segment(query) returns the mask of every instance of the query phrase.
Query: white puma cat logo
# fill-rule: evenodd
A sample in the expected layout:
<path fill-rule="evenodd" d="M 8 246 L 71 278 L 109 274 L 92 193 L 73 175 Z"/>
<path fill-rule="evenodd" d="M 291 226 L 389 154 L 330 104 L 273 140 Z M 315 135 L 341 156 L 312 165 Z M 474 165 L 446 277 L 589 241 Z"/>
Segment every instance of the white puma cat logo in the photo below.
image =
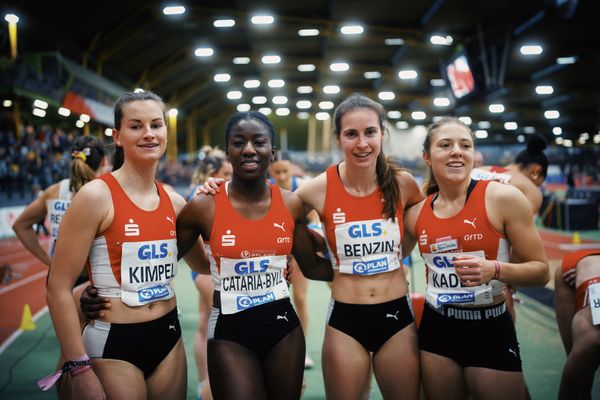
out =
<path fill-rule="evenodd" d="M 397 320 L 398 320 L 398 316 L 399 310 L 394 314 L 390 314 L 388 313 L 386 314 L 386 318 L 393 318 Z"/>
<path fill-rule="evenodd" d="M 473 226 L 474 229 L 476 229 L 476 225 L 475 224 L 476 218 L 474 218 L 473 221 L 469 221 L 468 219 L 464 219 L 464 221 L 462 221 L 466 224 L 469 224 Z"/>
<path fill-rule="evenodd" d="M 166 216 L 166 219 L 174 225 L 175 225 L 175 223 L 173 219 L 174 218 L 169 217 L 171 216 Z"/>
<path fill-rule="evenodd" d="M 277 320 L 283 319 L 288 322 L 289 322 L 288 318 L 287 317 L 287 312 L 285 312 L 283 316 L 279 315 L 277 315 Z"/>
<path fill-rule="evenodd" d="M 274 222 L 273 225 L 273 227 L 281 229 L 285 234 L 286 231 L 284 227 L 284 223 L 285 224 L 283 221 L 281 225 Z"/>
<path fill-rule="evenodd" d="M 169 329 L 171 329 L 175 331 L 176 331 L 176 329 L 175 325 L 169 325 Z"/>

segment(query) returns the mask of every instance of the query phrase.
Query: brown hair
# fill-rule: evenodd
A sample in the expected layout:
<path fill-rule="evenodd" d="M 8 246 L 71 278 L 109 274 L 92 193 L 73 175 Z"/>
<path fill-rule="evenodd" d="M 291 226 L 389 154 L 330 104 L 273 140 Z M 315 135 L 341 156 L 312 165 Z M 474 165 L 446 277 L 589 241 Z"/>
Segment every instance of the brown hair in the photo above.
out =
<path fill-rule="evenodd" d="M 473 134 L 471 130 L 466 124 L 454 117 L 444 116 L 439 121 L 435 122 L 428 127 L 426 136 L 423 145 L 423 152 L 430 153 L 431 141 L 433 136 L 439 128 L 445 125 L 452 123 L 462 126 L 467 129 L 469 133 L 473 136 Z M 434 176 L 433 171 L 431 166 L 429 166 L 428 176 L 425 182 L 425 191 L 426 195 L 430 195 L 440 190 Z"/>
<path fill-rule="evenodd" d="M 382 213 L 387 218 L 394 219 L 396 216 L 396 205 L 400 198 L 400 190 L 396 175 L 403 169 L 386 157 L 382 148 L 377 157 L 376 166 L 376 170 L 377 182 L 383 194 L 384 203 Z M 387 120 L 385 109 L 381 104 L 364 95 L 356 93 L 345 99 L 336 109 L 334 115 L 334 134 L 339 138 L 341 131 L 341 120 L 344 115 L 357 109 L 364 108 L 371 109 L 378 115 L 381 131 L 386 133 L 385 121 Z"/>

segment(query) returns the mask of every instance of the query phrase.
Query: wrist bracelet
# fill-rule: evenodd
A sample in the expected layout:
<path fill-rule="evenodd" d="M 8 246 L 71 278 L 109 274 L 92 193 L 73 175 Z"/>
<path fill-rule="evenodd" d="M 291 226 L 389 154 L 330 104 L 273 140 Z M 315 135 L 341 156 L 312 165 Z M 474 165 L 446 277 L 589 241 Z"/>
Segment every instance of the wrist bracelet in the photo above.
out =
<path fill-rule="evenodd" d="M 71 376 L 75 376 L 83 374 L 91 369 L 91 361 L 88 355 L 85 354 L 73 360 L 66 361 L 63 365 L 61 369 L 41 379 L 37 382 L 38 386 L 44 391 L 48 390 L 61 378 L 64 373 L 69 372 Z"/>
<path fill-rule="evenodd" d="M 498 280 L 500 276 L 500 265 L 498 261 L 496 260 L 492 260 L 492 261 L 494 264 L 495 269 L 495 273 L 493 277 L 494 280 Z"/>

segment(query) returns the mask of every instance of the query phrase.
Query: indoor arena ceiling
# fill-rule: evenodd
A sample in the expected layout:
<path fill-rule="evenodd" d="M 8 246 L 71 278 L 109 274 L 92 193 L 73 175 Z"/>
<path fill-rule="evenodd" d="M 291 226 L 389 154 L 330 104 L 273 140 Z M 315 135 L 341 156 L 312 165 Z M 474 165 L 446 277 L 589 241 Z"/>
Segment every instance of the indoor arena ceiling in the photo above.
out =
<path fill-rule="evenodd" d="M 538 131 L 552 139 L 554 127 L 561 128 L 565 138 L 578 139 L 583 132 L 595 136 L 600 128 L 600 48 L 598 44 L 600 5 L 597 1 L 559 0 L 430 0 L 426 1 L 374 0 L 347 1 L 337 0 L 263 0 L 180 1 L 187 11 L 181 15 L 164 15 L 163 8 L 174 3 L 132 0 L 118 1 L 78 1 L 10 1 L 0 8 L 19 15 L 19 52 L 57 51 L 128 89 L 139 87 L 155 91 L 184 116 L 196 116 L 198 124 L 227 118 L 239 104 L 249 104 L 254 109 L 265 107 L 290 109 L 289 118 L 297 118 L 300 111 L 333 113 L 323 101 L 335 103 L 354 92 L 362 92 L 376 99 L 387 96 L 394 99 L 380 101 L 390 110 L 400 112 L 391 115 L 391 121 L 401 127 L 428 124 L 436 115 L 471 116 L 474 129 L 487 129 L 491 141 L 511 141 L 519 135 Z M 461 102 L 455 102 L 448 85 L 442 86 L 444 65 L 465 48 L 475 75 L 476 92 Z M 251 18 L 258 15 L 273 15 L 273 24 L 253 25 Z M 541 55 L 522 55 L 522 45 L 541 45 Z M 340 28 L 349 25 L 362 25 L 363 34 L 344 35 Z M 208 57 L 195 57 L 196 48 L 211 47 L 214 53 Z M 214 21 L 228 18 L 236 24 L 231 27 L 214 27 Z M 442 41 L 451 35 L 451 45 L 436 45 L 431 42 L 432 34 Z M 416 78 L 400 79 L 399 71 L 416 70 Z M 279 55 L 279 63 L 264 64 L 263 56 Z M 332 71 L 332 63 L 348 63 L 347 71 Z M 215 82 L 215 74 L 230 74 L 229 82 Z M 340 93 L 326 94 L 324 87 L 338 84 Z M 551 94 L 536 94 L 537 86 L 551 86 Z M 489 104 L 503 104 L 504 112 L 491 113 Z M 314 29 L 317 36 L 299 36 L 299 30 Z M 240 99 L 227 99 L 228 91 L 241 91 Z M 248 64 L 235 64 L 232 60 L 244 57 L 250 59 Z M 299 71 L 299 65 L 314 65 L 314 70 L 305 71 Z M 300 87 L 312 87 L 312 93 L 298 93 Z M 419 119 L 415 111 L 424 111 L 425 120 Z M 287 103 L 273 104 L 284 100 L 275 96 L 287 96 Z M 437 97 L 450 98 L 450 105 L 444 100 L 433 101 Z M 2 48 L 8 48 L 4 32 Z"/>

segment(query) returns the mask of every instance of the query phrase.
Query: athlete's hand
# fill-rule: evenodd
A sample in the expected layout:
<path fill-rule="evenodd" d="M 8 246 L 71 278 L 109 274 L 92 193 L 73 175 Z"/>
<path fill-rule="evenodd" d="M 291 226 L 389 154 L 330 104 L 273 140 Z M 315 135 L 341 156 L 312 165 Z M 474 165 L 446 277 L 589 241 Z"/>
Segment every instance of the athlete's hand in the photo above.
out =
<path fill-rule="evenodd" d="M 572 288 L 574 289 L 575 288 L 576 276 L 576 269 L 572 268 L 574 269 L 570 269 L 566 272 L 564 272 L 562 276 L 564 281 Z"/>
<path fill-rule="evenodd" d="M 203 185 L 198 188 L 196 195 L 204 194 L 207 195 L 214 195 L 220 191 L 220 185 L 226 181 L 222 178 L 215 178 L 209 177 Z"/>
<path fill-rule="evenodd" d="M 469 255 L 464 255 L 454 259 L 453 264 L 454 264 L 456 273 L 462 284 L 467 287 L 478 286 L 490 282 L 494 276 L 495 272 L 494 262 L 482 258 Z"/>
<path fill-rule="evenodd" d="M 110 309 L 111 305 L 110 303 L 110 299 L 101 297 L 98 295 L 98 291 L 93 285 L 88 285 L 82 293 L 80 300 L 80 306 L 81 310 L 85 316 L 88 320 L 92 320 L 104 317 L 104 310 Z"/>
<path fill-rule="evenodd" d="M 70 377 L 73 398 L 91 400 L 106 400 L 106 395 L 100 381 L 92 369 L 91 370 L 75 377 Z"/>

